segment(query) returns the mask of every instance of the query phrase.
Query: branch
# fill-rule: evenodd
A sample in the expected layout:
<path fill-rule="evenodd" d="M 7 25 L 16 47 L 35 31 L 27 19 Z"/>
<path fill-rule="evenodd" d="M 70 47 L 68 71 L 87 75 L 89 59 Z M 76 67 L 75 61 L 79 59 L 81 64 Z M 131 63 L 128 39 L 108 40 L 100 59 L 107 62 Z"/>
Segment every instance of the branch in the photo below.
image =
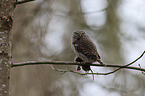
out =
<path fill-rule="evenodd" d="M 115 64 L 107 64 L 103 65 L 97 64 L 81 63 L 69 61 L 41 61 L 43 62 L 35 61 L 30 61 L 28 62 L 14 63 L 13 62 L 12 67 L 16 67 L 30 65 L 77 65 L 84 66 L 82 65 L 87 64 L 91 66 L 106 67 L 112 67 L 121 68 L 119 67 L 123 68 L 132 69 L 136 70 L 145 71 L 145 69 L 136 67 L 130 67 L 132 66 L 128 67 L 127 65 L 123 66 L 125 65 Z"/>
<path fill-rule="evenodd" d="M 132 62 L 124 66 L 125 67 L 126 67 L 134 63 L 140 59 L 141 58 L 142 58 L 145 53 L 145 50 L 139 57 Z M 124 67 L 121 67 L 113 71 L 106 73 L 102 74 L 104 75 L 107 75 L 112 74 L 118 71 Z M 141 66 L 140 69 L 142 69 Z M 144 72 L 143 70 L 142 73 Z"/>
<path fill-rule="evenodd" d="M 77 71 L 69 70 L 63 70 L 57 69 L 53 67 L 51 68 L 54 70 L 60 72 L 67 73 L 65 72 L 70 72 L 75 73 L 81 75 L 88 75 L 86 74 L 92 75 L 90 74 L 97 75 L 107 75 L 112 74 L 118 71 L 123 68 L 126 68 L 131 69 L 131 67 L 127 67 L 130 65 L 134 63 L 140 59 L 142 57 L 143 57 L 144 53 L 145 55 L 145 50 L 141 55 L 141 56 L 140 56 L 132 62 L 124 66 L 122 66 L 119 68 L 113 71 L 106 73 L 92 73 L 94 72 L 90 73 L 81 73 Z M 142 70 L 141 66 L 140 65 L 139 63 L 139 67 L 141 68 L 135 67 L 133 68 L 136 68 L 141 69 L 140 71 L 139 69 L 139 71 L 143 72 L 141 73 L 145 75 L 144 71 L 145 73 L 145 69 Z M 93 75 L 93 79 L 94 81 L 94 77 Z M 104 65 L 105 67 L 107 66 L 105 65 Z M 108 65 L 108 67 L 109 67 L 109 66 Z M 137 69 L 135 69 L 135 70 L 136 70 Z"/>
<path fill-rule="evenodd" d="M 96 64 L 82 63 L 75 62 L 69 61 L 41 61 L 43 62 L 35 61 L 31 61 L 18 63 L 14 63 L 13 62 L 12 67 L 16 67 L 30 65 L 43 65 L 41 64 L 46 65 L 46 64 L 51 65 L 77 65 L 84 66 L 82 65 L 87 64 L 91 66 L 106 67 L 114 67 L 119 68 L 115 70 L 107 73 L 95 73 L 92 74 L 98 75 L 106 75 L 114 73 L 119 70 L 123 68 L 137 70 L 143 72 L 145 72 L 145 69 L 144 68 L 134 67 L 128 66 L 134 63 L 140 59 L 141 58 L 142 58 L 145 53 L 145 51 L 140 55 L 142 56 L 140 56 L 132 62 L 126 65 L 114 64 L 104 64 L 106 65 Z M 72 72 L 77 73 L 75 71 L 69 70 L 69 72 Z M 91 74 L 93 73 L 85 73 L 85 74 L 82 75 Z"/>
<path fill-rule="evenodd" d="M 34 0 L 16 0 L 16 4 L 15 2 L 16 6 L 17 4 L 21 4 L 33 1 L 36 1 Z"/>

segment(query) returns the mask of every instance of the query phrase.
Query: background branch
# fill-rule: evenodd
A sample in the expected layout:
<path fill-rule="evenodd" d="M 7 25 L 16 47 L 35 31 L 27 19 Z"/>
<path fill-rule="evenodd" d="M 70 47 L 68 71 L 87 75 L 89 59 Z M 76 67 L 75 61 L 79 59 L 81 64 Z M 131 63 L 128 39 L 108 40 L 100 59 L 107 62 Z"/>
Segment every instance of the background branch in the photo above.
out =
<path fill-rule="evenodd" d="M 27 3 L 32 1 L 36 1 L 34 0 L 16 0 L 16 5 L 19 4 Z"/>

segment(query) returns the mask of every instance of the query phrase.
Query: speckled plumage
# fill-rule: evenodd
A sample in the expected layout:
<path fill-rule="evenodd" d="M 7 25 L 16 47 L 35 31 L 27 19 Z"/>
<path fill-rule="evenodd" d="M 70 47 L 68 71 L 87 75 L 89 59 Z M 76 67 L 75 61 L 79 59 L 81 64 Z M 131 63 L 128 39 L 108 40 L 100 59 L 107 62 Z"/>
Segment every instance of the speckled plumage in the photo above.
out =
<path fill-rule="evenodd" d="M 100 59 L 101 59 L 97 51 L 97 49 L 95 45 L 89 38 L 87 34 L 83 31 L 77 31 L 73 33 L 72 42 L 72 48 L 76 54 L 79 59 L 80 59 L 84 62 L 92 63 L 97 61 L 101 64 L 103 64 Z M 88 68 L 85 70 L 85 68 L 83 68 L 86 72 L 87 71 L 91 70 Z M 77 63 L 77 60 L 76 61 Z"/>

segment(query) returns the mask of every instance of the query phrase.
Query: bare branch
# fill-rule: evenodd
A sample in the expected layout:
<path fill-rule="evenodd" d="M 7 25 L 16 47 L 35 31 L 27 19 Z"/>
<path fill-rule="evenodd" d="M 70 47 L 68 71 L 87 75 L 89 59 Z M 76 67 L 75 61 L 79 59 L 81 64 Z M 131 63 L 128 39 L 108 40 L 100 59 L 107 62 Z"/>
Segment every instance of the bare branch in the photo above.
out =
<path fill-rule="evenodd" d="M 140 59 L 142 56 L 143 58 L 144 53 L 145 55 L 145 50 L 139 57 L 132 62 L 124 66 L 125 67 L 126 67 L 134 63 Z M 103 74 L 106 75 L 112 74 L 118 71 L 124 67 L 121 67 L 113 71 L 106 73 Z M 142 73 L 144 72 L 143 70 Z M 141 70 L 141 67 L 140 68 Z"/>
<path fill-rule="evenodd" d="M 69 61 L 41 61 L 43 62 L 37 61 L 30 61 L 28 62 L 14 63 L 13 62 L 12 67 L 16 67 L 30 65 L 78 65 L 83 66 L 81 65 L 87 64 L 91 66 L 106 67 L 112 67 L 121 68 L 119 67 L 123 68 L 132 69 L 141 71 L 145 71 L 145 69 L 136 67 L 132 67 L 128 65 L 127 67 L 127 65 L 115 64 L 104 64 L 106 65 L 96 64 L 82 63 L 75 62 Z"/>
<path fill-rule="evenodd" d="M 94 73 L 92 74 L 99 75 L 107 75 L 115 73 L 117 71 L 118 71 L 123 68 L 137 70 L 143 72 L 145 72 L 145 69 L 140 67 L 141 68 L 137 67 L 134 67 L 128 66 L 134 63 L 140 59 L 141 58 L 142 58 L 145 53 L 145 50 L 139 57 L 132 62 L 126 65 L 116 64 L 104 64 L 106 65 L 96 64 L 83 63 L 68 61 L 41 61 L 43 62 L 37 61 L 31 61 L 18 63 L 14 63 L 13 62 L 12 67 L 16 67 L 30 65 L 43 65 L 41 64 L 46 65 L 44 64 L 53 65 L 78 65 L 83 66 L 81 65 L 87 64 L 91 66 L 106 67 L 114 67 L 119 68 L 115 70 L 107 73 Z M 82 75 L 91 74 L 93 73 L 84 73 L 86 74 L 79 73 L 75 71 L 69 70 L 59 70 L 61 73 L 61 71 L 64 72 L 71 72 L 76 73 Z"/>

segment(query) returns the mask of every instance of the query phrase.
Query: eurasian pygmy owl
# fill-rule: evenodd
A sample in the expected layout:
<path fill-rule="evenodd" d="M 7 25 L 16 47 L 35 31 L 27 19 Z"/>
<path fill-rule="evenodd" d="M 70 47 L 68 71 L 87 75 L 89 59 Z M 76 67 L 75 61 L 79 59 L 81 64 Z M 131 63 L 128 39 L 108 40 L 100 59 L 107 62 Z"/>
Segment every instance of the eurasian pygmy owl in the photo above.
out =
<path fill-rule="evenodd" d="M 95 45 L 89 38 L 87 34 L 83 31 L 77 31 L 73 33 L 72 40 L 72 47 L 77 56 L 75 59 L 76 62 L 83 62 L 92 63 L 97 61 L 101 64 L 103 64 L 100 59 L 101 59 L 97 51 L 97 49 Z M 91 70 L 89 65 L 84 65 L 82 66 L 83 70 L 87 71 Z M 80 66 L 78 66 L 77 70 L 80 70 Z"/>

